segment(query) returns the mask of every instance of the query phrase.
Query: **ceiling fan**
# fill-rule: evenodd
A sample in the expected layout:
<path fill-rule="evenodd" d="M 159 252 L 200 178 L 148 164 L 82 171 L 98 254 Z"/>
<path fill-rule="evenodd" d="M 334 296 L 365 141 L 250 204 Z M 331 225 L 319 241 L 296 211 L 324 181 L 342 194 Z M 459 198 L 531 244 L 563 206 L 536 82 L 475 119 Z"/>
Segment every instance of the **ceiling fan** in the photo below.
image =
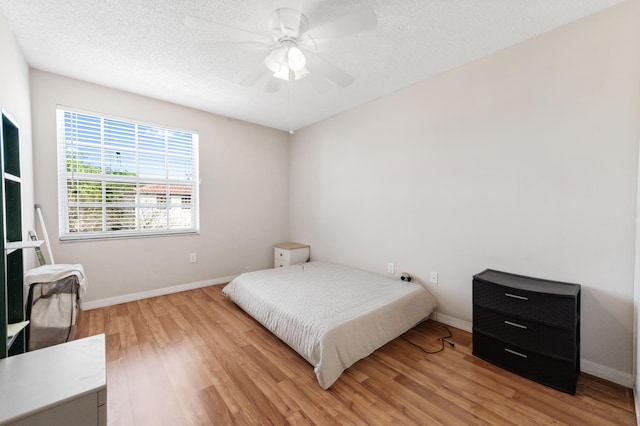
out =
<path fill-rule="evenodd" d="M 215 28 L 237 35 L 237 39 L 232 41 L 215 42 L 206 44 L 214 48 L 228 43 L 237 48 L 245 48 L 249 51 L 257 51 L 262 55 L 260 68 L 253 71 L 239 83 L 250 87 L 268 72 L 271 76 L 265 87 L 265 91 L 277 91 L 280 82 L 307 79 L 318 91 L 322 83 L 321 78 L 327 79 L 340 87 L 347 87 L 354 81 L 354 77 L 324 58 L 323 54 L 331 52 L 331 43 L 338 39 L 375 29 L 377 25 L 376 15 L 371 7 L 362 7 L 333 21 L 314 27 L 305 14 L 298 10 L 290 8 L 278 8 L 268 16 L 268 26 L 264 34 L 196 17 L 188 17 L 185 21 L 187 27 L 205 31 Z"/>

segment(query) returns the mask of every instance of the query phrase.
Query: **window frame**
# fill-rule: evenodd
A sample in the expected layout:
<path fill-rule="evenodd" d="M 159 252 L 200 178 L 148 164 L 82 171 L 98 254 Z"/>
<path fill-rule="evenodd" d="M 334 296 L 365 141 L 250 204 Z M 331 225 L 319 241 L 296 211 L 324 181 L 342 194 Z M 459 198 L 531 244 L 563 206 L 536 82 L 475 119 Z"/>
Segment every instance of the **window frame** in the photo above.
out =
<path fill-rule="evenodd" d="M 196 131 L 184 129 L 69 107 L 57 104 L 56 109 L 58 201 L 59 221 L 59 241 L 104 240 L 122 238 L 135 238 L 199 234 L 199 209 L 200 205 L 199 192 L 199 135 Z M 77 140 L 68 142 L 65 123 L 65 113 L 86 115 L 100 120 L 100 173 L 79 173 L 75 171 L 69 171 L 67 166 L 69 145 L 74 152 L 74 146 L 83 146 Z M 139 146 L 139 126 L 162 130 L 168 135 L 168 132 L 186 133 L 191 135 L 191 155 L 176 155 L 169 152 L 167 136 L 165 138 L 165 146 L 162 156 L 166 173 L 164 178 L 143 176 L 138 173 L 143 162 L 138 154 L 146 154 Z M 83 203 L 69 203 L 68 183 L 70 179 L 77 182 L 81 181 L 102 182 L 101 201 L 93 203 L 84 203 L 86 207 L 93 207 L 101 210 L 102 231 L 82 232 L 72 232 L 70 228 L 72 221 L 69 215 L 72 204 L 82 205 Z M 122 175 L 106 172 L 108 167 L 105 152 L 110 149 L 105 142 L 105 119 L 136 126 L 134 146 L 123 149 L 135 154 L 136 175 Z M 141 188 L 146 185 L 165 187 L 167 191 L 163 196 L 169 199 L 175 196 L 171 194 L 171 187 L 190 187 L 190 209 L 191 225 L 187 227 L 176 227 L 171 225 L 170 220 L 171 203 L 150 203 L 142 201 L 143 195 Z M 117 230 L 107 229 L 108 221 L 108 208 L 133 208 L 135 229 Z M 110 206 L 107 200 L 107 184 L 135 184 L 135 193 L 134 202 L 120 202 Z M 141 211 L 151 207 L 166 212 L 166 226 L 162 228 L 140 229 L 139 224 Z M 171 178 L 167 176 L 170 160 L 180 157 L 190 162 L 192 174 L 190 178 Z M 185 209 L 183 198 L 181 198 L 180 209 Z"/>

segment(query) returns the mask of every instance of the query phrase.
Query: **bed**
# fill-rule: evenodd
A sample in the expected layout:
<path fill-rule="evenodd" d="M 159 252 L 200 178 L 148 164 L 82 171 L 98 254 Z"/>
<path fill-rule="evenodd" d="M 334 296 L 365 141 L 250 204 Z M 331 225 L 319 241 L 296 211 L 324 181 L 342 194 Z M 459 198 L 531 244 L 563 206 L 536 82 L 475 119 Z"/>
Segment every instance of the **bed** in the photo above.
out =
<path fill-rule="evenodd" d="M 426 319 L 436 307 L 436 302 L 432 295 L 421 285 L 388 278 L 384 276 L 339 265 L 320 262 L 311 262 L 282 268 L 245 273 L 231 281 L 223 290 L 223 294 L 292 348 L 313 366 L 319 385 L 324 389 L 328 389 L 348 367 Z"/>

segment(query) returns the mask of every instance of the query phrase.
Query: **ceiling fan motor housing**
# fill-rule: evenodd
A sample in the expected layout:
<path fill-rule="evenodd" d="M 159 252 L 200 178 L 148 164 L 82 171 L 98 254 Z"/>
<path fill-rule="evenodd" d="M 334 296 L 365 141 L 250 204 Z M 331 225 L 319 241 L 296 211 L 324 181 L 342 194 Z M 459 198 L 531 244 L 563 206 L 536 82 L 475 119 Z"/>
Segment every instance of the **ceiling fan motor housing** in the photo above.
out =
<path fill-rule="evenodd" d="M 289 8 L 280 8 L 272 12 L 269 18 L 269 28 L 278 35 L 278 39 L 283 36 L 287 36 L 295 39 L 308 30 L 309 24 L 307 17 L 304 14 L 297 10 Z"/>

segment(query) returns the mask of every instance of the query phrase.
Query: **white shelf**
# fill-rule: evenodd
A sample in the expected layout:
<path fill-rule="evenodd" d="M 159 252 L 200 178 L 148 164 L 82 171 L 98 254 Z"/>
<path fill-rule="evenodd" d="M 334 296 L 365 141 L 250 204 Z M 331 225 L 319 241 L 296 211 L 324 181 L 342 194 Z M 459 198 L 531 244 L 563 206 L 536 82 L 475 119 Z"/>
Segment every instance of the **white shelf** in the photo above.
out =
<path fill-rule="evenodd" d="M 5 242 L 5 250 L 12 250 L 32 248 L 36 248 L 41 246 L 41 244 L 45 241 L 41 240 L 26 240 L 28 241 L 23 241 Z"/>
<path fill-rule="evenodd" d="M 28 319 L 27 321 L 23 321 L 18 323 L 11 323 L 7 324 L 7 349 L 11 347 L 16 337 L 29 323 Z"/>
<path fill-rule="evenodd" d="M 5 172 L 4 175 L 4 179 L 12 181 L 17 183 L 21 183 L 21 178 L 12 174 Z"/>

